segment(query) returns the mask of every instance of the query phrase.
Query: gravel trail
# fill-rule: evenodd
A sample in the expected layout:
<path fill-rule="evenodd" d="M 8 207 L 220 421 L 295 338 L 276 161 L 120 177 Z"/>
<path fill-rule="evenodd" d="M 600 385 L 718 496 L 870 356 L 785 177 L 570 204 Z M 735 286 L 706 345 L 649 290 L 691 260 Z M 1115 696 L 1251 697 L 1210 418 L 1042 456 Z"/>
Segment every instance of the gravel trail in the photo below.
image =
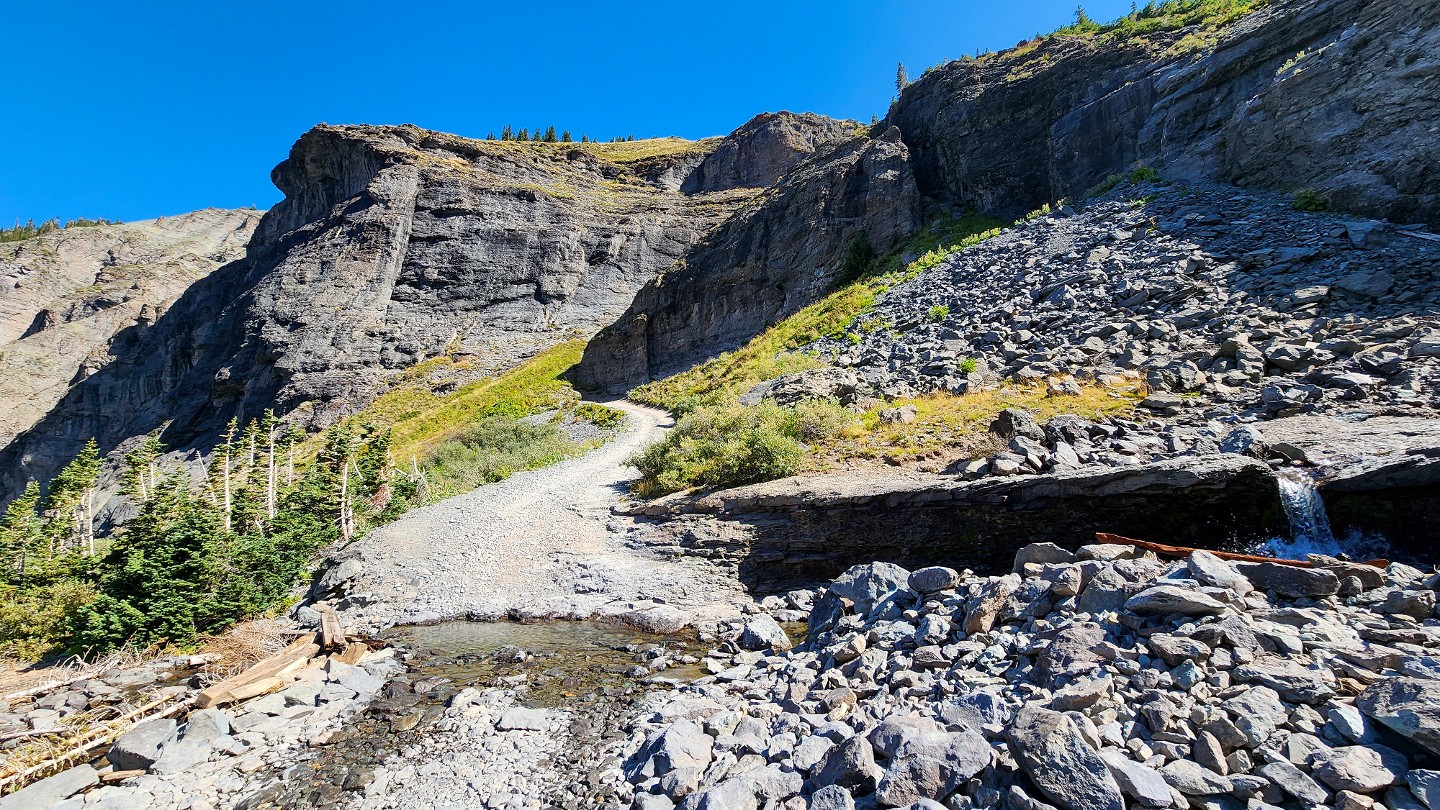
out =
<path fill-rule="evenodd" d="M 327 593 L 344 596 L 337 602 L 346 625 L 374 630 L 389 626 L 467 617 L 478 620 L 568 618 L 634 614 L 664 603 L 699 621 L 733 615 L 747 599 L 739 583 L 699 560 L 667 561 L 630 548 L 625 537 L 636 530 L 634 519 L 610 513 L 637 473 L 624 462 L 637 451 L 661 439 L 673 422 L 667 413 L 624 401 L 604 403 L 627 413 L 627 424 L 609 443 L 591 453 L 543 469 L 515 474 L 511 478 L 412 512 L 354 542 L 328 560 L 320 587 Z"/>

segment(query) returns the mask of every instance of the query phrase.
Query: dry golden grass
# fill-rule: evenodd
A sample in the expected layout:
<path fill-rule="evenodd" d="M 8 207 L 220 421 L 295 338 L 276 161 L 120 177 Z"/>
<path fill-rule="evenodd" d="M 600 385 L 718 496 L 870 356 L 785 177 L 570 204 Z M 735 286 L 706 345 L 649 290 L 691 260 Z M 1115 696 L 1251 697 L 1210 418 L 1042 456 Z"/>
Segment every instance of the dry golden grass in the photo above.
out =
<path fill-rule="evenodd" d="M 977 458 L 1000 449 L 987 431 L 991 421 L 1006 407 L 1024 408 L 1042 422 L 1061 414 L 1071 414 L 1092 420 L 1128 414 L 1148 392 L 1139 378 L 1126 377 L 1097 382 L 1080 382 L 1078 395 L 1053 394 L 1046 383 L 1012 385 L 960 395 L 939 393 L 877 405 L 862 413 L 856 423 L 836 437 L 812 448 L 812 458 L 817 468 L 836 461 L 873 459 L 896 463 L 938 459 Z M 883 410 L 912 404 L 917 410 L 917 418 L 911 423 L 884 423 L 878 414 Z"/>
<path fill-rule="evenodd" d="M 239 623 L 223 633 L 202 640 L 198 654 L 213 657 L 203 668 L 204 675 L 212 680 L 219 681 L 237 674 L 284 648 L 296 636 L 286 632 L 287 627 L 276 621 L 265 618 Z"/>

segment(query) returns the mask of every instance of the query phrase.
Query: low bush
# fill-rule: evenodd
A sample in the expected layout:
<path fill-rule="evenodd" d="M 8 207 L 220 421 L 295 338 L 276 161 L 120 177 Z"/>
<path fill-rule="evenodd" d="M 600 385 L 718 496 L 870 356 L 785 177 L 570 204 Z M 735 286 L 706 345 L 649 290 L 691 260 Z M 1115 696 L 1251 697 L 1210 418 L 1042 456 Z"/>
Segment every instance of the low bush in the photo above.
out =
<path fill-rule="evenodd" d="M 948 306 L 938 305 L 930 308 L 928 315 L 929 320 L 935 323 L 940 323 L 946 320 L 950 314 L 950 310 Z"/>
<path fill-rule="evenodd" d="M 809 401 L 791 409 L 766 402 L 756 406 L 705 406 L 683 417 L 665 440 L 643 451 L 630 461 L 643 475 L 634 489 L 643 497 L 654 497 L 691 488 L 724 488 L 776 479 L 798 473 L 805 457 L 803 442 L 821 440 L 842 431 L 855 417 L 834 401 Z"/>
<path fill-rule="evenodd" d="M 1292 198 L 1292 203 L 1295 210 L 1314 212 L 1321 212 L 1329 210 L 1330 204 L 1328 198 L 1320 192 L 1310 188 L 1305 188 L 1295 192 Z"/>
<path fill-rule="evenodd" d="M 429 500 L 436 500 L 469 491 L 481 485 L 501 481 L 518 471 L 534 469 L 558 462 L 576 451 L 576 445 L 553 423 L 533 425 L 502 416 L 486 417 L 442 442 L 418 463 L 430 489 Z"/>

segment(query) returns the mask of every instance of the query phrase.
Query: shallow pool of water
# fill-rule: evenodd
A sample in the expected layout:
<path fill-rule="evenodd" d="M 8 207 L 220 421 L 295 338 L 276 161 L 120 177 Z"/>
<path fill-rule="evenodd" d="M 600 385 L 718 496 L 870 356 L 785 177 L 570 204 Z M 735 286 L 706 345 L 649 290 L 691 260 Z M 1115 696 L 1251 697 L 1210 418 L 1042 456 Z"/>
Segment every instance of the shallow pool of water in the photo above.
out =
<path fill-rule="evenodd" d="M 661 636 L 589 621 L 534 623 L 456 621 L 424 626 L 399 627 L 386 632 L 385 638 L 407 650 L 409 668 L 421 677 L 446 677 L 459 686 L 524 686 L 526 702 L 539 706 L 557 706 L 598 689 L 618 688 L 654 677 L 685 681 L 703 675 L 695 664 L 676 663 L 657 670 L 649 664 L 658 656 L 669 659 L 693 653 L 697 645 L 693 635 Z"/>

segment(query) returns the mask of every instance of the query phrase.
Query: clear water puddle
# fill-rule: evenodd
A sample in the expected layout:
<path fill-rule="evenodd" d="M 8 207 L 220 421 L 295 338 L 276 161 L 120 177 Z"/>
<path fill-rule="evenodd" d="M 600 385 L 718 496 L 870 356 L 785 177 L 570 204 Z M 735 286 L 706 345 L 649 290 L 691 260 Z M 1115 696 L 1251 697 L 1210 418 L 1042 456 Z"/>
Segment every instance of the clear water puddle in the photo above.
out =
<path fill-rule="evenodd" d="M 652 662 L 694 655 L 698 645 L 693 635 L 661 636 L 589 621 L 532 624 L 455 621 L 425 626 L 406 626 L 389 630 L 384 637 L 405 649 L 410 657 L 408 665 L 416 677 L 445 677 L 459 687 L 525 686 L 525 702 L 535 706 L 559 706 L 601 689 L 620 689 L 639 681 L 655 678 L 689 681 L 704 675 L 695 664 L 673 663 L 658 670 Z"/>

